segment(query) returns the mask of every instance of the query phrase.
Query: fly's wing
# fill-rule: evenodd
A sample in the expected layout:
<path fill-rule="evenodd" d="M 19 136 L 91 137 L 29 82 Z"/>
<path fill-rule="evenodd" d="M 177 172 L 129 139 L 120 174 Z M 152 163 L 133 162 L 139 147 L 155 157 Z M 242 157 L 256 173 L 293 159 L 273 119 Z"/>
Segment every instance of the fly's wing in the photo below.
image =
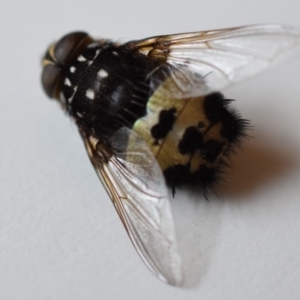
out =
<path fill-rule="evenodd" d="M 180 285 L 182 281 L 181 259 L 178 253 L 172 216 L 169 204 L 167 189 L 162 172 L 155 158 L 145 142 L 130 130 L 126 128 L 122 128 L 112 137 L 110 146 L 101 144 L 101 142 L 83 132 L 81 134 L 83 139 L 92 163 L 99 177 L 106 189 L 131 240 L 137 251 L 146 265 L 158 278 L 167 283 L 174 285 Z M 134 135 L 134 143 L 129 142 Z"/>
<path fill-rule="evenodd" d="M 199 32 L 160 36 L 127 43 L 127 47 L 149 58 L 158 62 L 169 70 L 173 83 L 173 89 L 168 87 L 165 92 L 169 92 L 172 97 L 179 98 L 184 98 L 205 95 L 213 91 L 217 91 L 223 88 L 253 75 L 263 70 L 296 48 L 300 48 L 300 30 L 296 28 L 282 25 L 270 24 L 266 24 Z"/>

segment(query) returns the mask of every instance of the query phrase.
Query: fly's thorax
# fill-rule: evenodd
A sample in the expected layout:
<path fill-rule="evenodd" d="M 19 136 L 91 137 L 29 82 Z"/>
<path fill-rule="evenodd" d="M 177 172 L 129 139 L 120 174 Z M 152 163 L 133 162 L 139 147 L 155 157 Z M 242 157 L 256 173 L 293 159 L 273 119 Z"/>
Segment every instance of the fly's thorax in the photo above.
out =
<path fill-rule="evenodd" d="M 152 92 L 147 75 L 153 67 L 148 61 L 138 55 L 129 52 L 122 48 L 110 43 L 105 43 L 99 48 L 94 48 L 95 52 L 95 57 L 89 60 L 85 51 L 69 66 L 66 72 L 66 77 L 62 91 L 62 101 L 65 100 L 68 111 L 75 120 L 78 126 L 98 137 L 108 137 L 120 128 L 125 127 L 131 128 L 136 121 L 146 114 L 146 106 L 149 96 Z M 86 50 L 90 51 L 92 47 Z"/>
<path fill-rule="evenodd" d="M 86 33 L 78 32 L 66 36 L 50 47 L 43 60 L 44 68 L 42 79 L 44 89 L 49 96 L 58 100 L 62 106 L 70 115 L 80 128 L 96 137 L 107 137 L 123 126 L 131 128 L 135 121 L 146 113 L 146 104 L 152 91 L 147 76 L 156 67 L 156 63 L 146 59 L 142 55 L 106 40 L 94 41 Z"/>
<path fill-rule="evenodd" d="M 157 89 L 149 100 L 147 106 L 147 115 L 136 121 L 133 128 L 145 140 L 158 161 L 165 175 L 167 182 L 172 185 L 179 185 L 182 183 L 201 183 L 205 184 L 206 181 L 214 181 L 223 156 L 243 133 L 243 121 L 232 111 L 228 110 L 228 100 L 225 100 L 220 93 L 214 93 L 207 96 L 203 96 L 185 99 L 175 99 L 170 97 L 167 92 L 173 82 L 170 77 Z M 134 136 L 129 142 L 134 143 Z"/>

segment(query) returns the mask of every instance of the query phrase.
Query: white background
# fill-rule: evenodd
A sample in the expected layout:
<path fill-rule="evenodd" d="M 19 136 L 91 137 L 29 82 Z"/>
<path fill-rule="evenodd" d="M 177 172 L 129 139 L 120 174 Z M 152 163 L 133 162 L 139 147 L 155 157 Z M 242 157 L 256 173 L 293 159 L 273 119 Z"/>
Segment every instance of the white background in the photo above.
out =
<path fill-rule="evenodd" d="M 290 299 L 300 299 L 300 114 L 300 56 L 256 77 L 225 91 L 227 97 L 237 99 L 234 104 L 253 125 L 249 139 L 232 159 L 233 168 L 229 170 L 218 198 L 211 196 L 208 203 L 202 196 L 185 191 L 178 193 L 172 203 L 180 249 L 185 263 L 187 283 L 183 289 L 164 285 L 147 270 L 133 248 L 112 206 L 92 168 L 75 127 L 54 102 L 45 97 L 40 85 L 41 58 L 50 42 L 73 30 L 84 30 L 95 36 L 126 40 L 161 34 L 193 31 L 267 22 L 283 23 L 300 27 L 299 0 L 249 0 L 141 1 L 93 1 L 89 0 L 73 1 L 18 1 L 2 2 L 0 13 L 0 139 L 0 299 L 44 300 L 111 299 L 160 299 L 164 300 L 195 299 L 212 300 L 225 299 Z"/>

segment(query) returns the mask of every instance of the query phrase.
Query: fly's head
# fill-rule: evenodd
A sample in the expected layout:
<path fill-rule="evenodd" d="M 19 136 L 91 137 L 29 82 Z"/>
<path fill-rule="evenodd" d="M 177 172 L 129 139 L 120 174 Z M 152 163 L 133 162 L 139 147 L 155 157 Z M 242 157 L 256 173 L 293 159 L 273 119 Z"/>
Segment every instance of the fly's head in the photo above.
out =
<path fill-rule="evenodd" d="M 59 101 L 63 108 L 66 108 L 66 98 L 63 92 L 63 86 L 71 86 L 70 80 L 67 75 L 71 65 L 74 60 L 79 57 L 83 50 L 93 41 L 91 37 L 87 34 L 83 32 L 74 32 L 64 36 L 56 43 L 51 45 L 48 49 L 42 61 L 43 66 L 42 79 L 42 85 L 45 92 L 50 98 L 53 98 Z"/>

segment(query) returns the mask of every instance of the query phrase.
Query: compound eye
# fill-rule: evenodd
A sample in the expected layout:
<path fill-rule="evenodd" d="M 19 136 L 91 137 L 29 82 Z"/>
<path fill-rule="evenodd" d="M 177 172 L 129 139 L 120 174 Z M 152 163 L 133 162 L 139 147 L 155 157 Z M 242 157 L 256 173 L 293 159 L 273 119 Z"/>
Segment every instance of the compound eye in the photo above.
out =
<path fill-rule="evenodd" d="M 82 43 L 88 36 L 88 34 L 84 32 L 74 32 L 65 36 L 58 41 L 54 49 L 54 57 L 56 58 L 57 62 L 64 63 L 65 63 L 70 60 L 70 59 L 75 51 Z"/>
<path fill-rule="evenodd" d="M 42 75 L 42 85 L 45 92 L 50 98 L 57 98 L 59 91 L 59 84 L 60 82 L 63 78 L 63 74 L 62 70 L 55 65 L 53 65 L 49 64 L 44 67 Z"/>

